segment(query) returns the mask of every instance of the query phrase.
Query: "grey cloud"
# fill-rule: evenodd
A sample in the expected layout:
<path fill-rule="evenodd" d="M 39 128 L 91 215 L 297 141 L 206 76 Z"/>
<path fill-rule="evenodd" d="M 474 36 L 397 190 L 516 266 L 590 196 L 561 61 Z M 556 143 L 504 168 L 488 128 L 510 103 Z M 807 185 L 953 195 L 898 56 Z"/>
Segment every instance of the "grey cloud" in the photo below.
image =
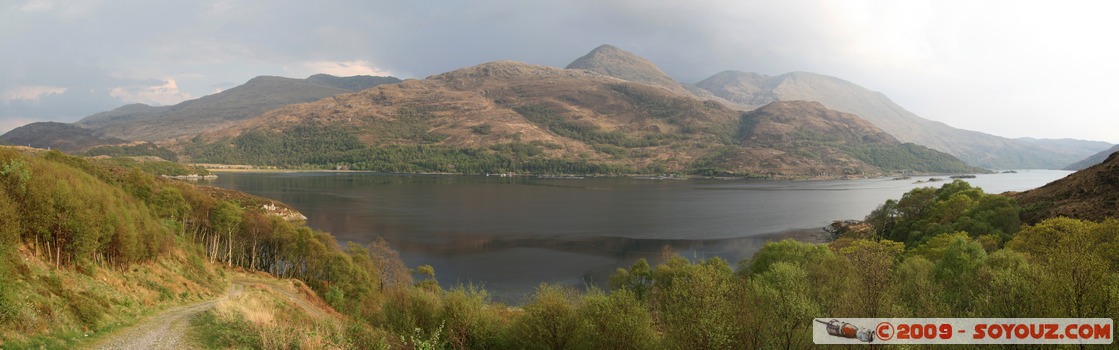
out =
<path fill-rule="evenodd" d="M 866 26 L 885 19 L 877 7 L 910 6 L 891 2 L 862 4 L 816 0 L 774 1 L 731 0 L 689 1 L 592 0 L 550 1 L 270 1 L 262 0 L 158 1 L 126 0 L 95 3 L 77 14 L 27 13 L 15 10 L 20 4 L 8 6 L 0 14 L 0 88 L 22 85 L 66 86 L 71 90 L 36 104 L 4 107 L 0 117 L 77 118 L 124 104 L 107 93 L 113 87 L 137 85 L 139 80 L 176 79 L 181 90 L 197 97 L 244 82 L 257 75 L 284 75 L 290 67 L 321 61 L 365 61 L 402 78 L 418 78 L 484 62 L 505 59 L 562 67 L 600 44 L 612 44 L 651 59 L 671 76 L 689 84 L 726 69 L 775 74 L 802 70 L 837 76 L 885 93 L 916 112 L 960 126 L 1013 136 L 1033 125 L 1013 118 L 1029 114 L 1035 123 L 1061 108 L 1045 105 L 1001 109 L 987 105 L 978 97 L 954 105 L 943 103 L 947 99 L 985 94 L 980 88 L 1014 92 L 1024 90 L 1001 80 L 974 84 L 987 67 L 970 62 L 982 62 L 996 67 L 1016 64 L 997 57 L 981 60 L 964 59 L 935 61 L 944 67 L 907 66 L 874 56 L 878 37 L 890 31 Z M 927 34 L 945 48 L 967 32 L 941 31 Z M 935 13 L 952 15 L 971 10 L 970 6 L 956 4 L 934 7 Z M 1102 138 L 1119 141 L 1119 132 L 1107 136 L 1039 135 Z M 843 16 L 861 11 L 863 5 L 870 7 L 867 18 Z M 1027 101 L 1071 100 L 1067 97 L 1041 99 L 1031 95 Z M 1119 74 L 1109 69 L 1104 77 L 1119 79 Z M 957 17 L 953 25 L 974 25 Z M 934 58 L 956 57 L 935 51 Z M 87 96 L 77 94 L 92 89 L 97 93 Z M 1085 108 L 1077 114 L 1099 114 Z M 971 123 L 977 120 L 990 120 L 987 124 Z M 919 32 L 912 40 L 924 40 Z"/>

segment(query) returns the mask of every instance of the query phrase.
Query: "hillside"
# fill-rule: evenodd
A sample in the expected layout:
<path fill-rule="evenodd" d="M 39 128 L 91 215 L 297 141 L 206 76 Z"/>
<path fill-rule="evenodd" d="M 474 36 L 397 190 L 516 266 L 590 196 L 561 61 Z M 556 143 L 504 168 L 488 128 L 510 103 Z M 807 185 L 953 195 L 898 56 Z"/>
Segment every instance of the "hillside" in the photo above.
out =
<path fill-rule="evenodd" d="M 202 133 L 222 129 L 270 110 L 291 104 L 309 102 L 339 94 L 363 90 L 379 85 L 401 82 L 398 78 L 369 76 L 338 77 L 325 74 L 319 74 L 303 79 L 263 76 L 252 79 L 244 84 L 218 93 L 187 101 L 171 106 L 150 106 L 142 104 L 132 104 L 86 117 L 72 124 L 51 122 L 30 124 L 13 130 L 0 136 L 0 144 L 18 145 L 58 149 L 68 152 L 81 152 L 97 146 L 115 145 L 138 141 L 163 143 L 176 138 L 190 138 Z"/>
<path fill-rule="evenodd" d="M 830 110 L 818 102 L 802 101 L 777 101 L 745 114 L 738 136 L 742 147 L 734 156 L 726 155 L 728 164 L 723 165 L 753 173 L 766 171 L 793 174 L 811 173 L 828 175 L 841 174 L 845 176 L 885 174 L 899 172 L 928 172 L 955 173 L 984 172 L 984 170 L 969 166 L 949 155 L 914 144 L 903 144 L 887 133 L 855 115 Z"/>
<path fill-rule="evenodd" d="M 127 143 L 127 141 L 115 138 L 99 136 L 92 130 L 68 124 L 55 122 L 36 122 L 16 128 L 0 136 L 0 144 L 32 147 L 45 149 L 49 148 L 56 149 L 66 152 L 74 152 L 100 145 L 110 145 Z"/>
<path fill-rule="evenodd" d="M 127 159 L 96 159 L 75 157 L 60 152 L 0 146 L 0 281 L 0 349 L 42 348 L 197 348 L 190 345 L 199 341 L 207 348 L 249 347 L 256 348 L 373 348 L 374 328 L 333 311 L 344 307 L 341 297 L 319 298 L 332 290 L 356 301 L 370 292 L 372 267 L 354 265 L 354 260 L 380 259 L 359 246 L 345 251 L 327 234 L 311 230 L 298 221 L 287 221 L 293 211 L 285 205 L 264 198 L 162 178 L 146 172 L 146 166 Z M 329 258 L 331 273 L 323 272 Z"/>
<path fill-rule="evenodd" d="M 583 70 L 560 69 L 501 60 L 420 79 L 279 109 L 226 130 L 205 134 L 199 141 L 177 145 L 196 161 L 288 166 L 318 165 L 382 171 L 483 173 L 492 172 L 567 173 L 693 173 L 780 177 L 839 177 L 856 174 L 881 174 L 894 171 L 954 172 L 969 168 L 936 165 L 923 170 L 913 164 L 863 164 L 844 172 L 842 163 L 814 168 L 805 165 L 821 159 L 819 154 L 792 153 L 787 144 L 740 144 L 736 138 L 744 115 L 717 102 L 696 100 L 690 93 L 630 82 Z M 755 165 L 723 164 L 726 152 L 748 146 Z M 833 148 L 842 154 L 858 147 Z M 830 130 L 813 130 L 825 134 Z"/>
<path fill-rule="evenodd" d="M 1071 155 L 1077 154 L 1092 153 L 1114 146 L 1113 144 L 1101 141 L 1093 141 L 1073 139 L 1066 138 L 1062 139 L 1043 139 L 1028 137 L 1020 137 L 1013 140 L 1033 144 L 1047 148 L 1055 152 L 1062 153 L 1067 153 Z"/>
<path fill-rule="evenodd" d="M 1119 151 L 1119 145 L 1117 145 L 1108 149 L 1093 155 L 1080 161 L 1071 164 L 1064 168 L 1064 170 L 1068 170 L 1077 171 L 1082 170 L 1097 164 L 1100 164 L 1113 154 Z"/>
<path fill-rule="evenodd" d="M 1021 193 L 1012 194 L 1019 202 L 1025 210 L 1023 214 L 1024 220 L 1031 223 L 1046 219 L 1060 216 L 1084 220 L 1099 221 L 1109 218 L 1119 217 L 1119 154 L 1113 153 L 1106 160 L 1039 188 Z"/>
<path fill-rule="evenodd" d="M 702 81 L 695 85 L 728 100 L 750 106 L 760 106 L 773 101 L 802 100 L 818 101 L 831 109 L 860 116 L 903 142 L 911 142 L 951 154 L 972 165 L 992 169 L 1040 168 L 1058 169 L 1093 153 L 1092 148 L 1085 149 L 1082 145 L 1069 146 L 1058 144 L 1041 145 L 1037 143 L 1010 139 L 973 131 L 959 129 L 920 117 L 898 105 L 881 93 L 868 90 L 851 82 L 828 76 L 804 72 L 796 72 L 771 77 L 761 74 L 732 71 L 724 71 Z M 1096 146 L 1103 150 L 1106 146 L 1101 144 Z"/>
<path fill-rule="evenodd" d="M 129 105 L 111 111 L 95 114 L 78 121 L 76 125 L 95 130 L 98 135 L 129 140 L 157 142 L 184 137 L 191 137 L 204 132 L 221 129 L 264 112 L 290 104 L 309 102 L 326 97 L 366 89 L 380 84 L 400 82 L 397 78 L 364 76 L 348 77 L 337 77 L 321 74 L 304 79 L 264 76 L 254 78 L 242 85 L 196 99 L 165 107 L 154 107 L 142 105 Z"/>

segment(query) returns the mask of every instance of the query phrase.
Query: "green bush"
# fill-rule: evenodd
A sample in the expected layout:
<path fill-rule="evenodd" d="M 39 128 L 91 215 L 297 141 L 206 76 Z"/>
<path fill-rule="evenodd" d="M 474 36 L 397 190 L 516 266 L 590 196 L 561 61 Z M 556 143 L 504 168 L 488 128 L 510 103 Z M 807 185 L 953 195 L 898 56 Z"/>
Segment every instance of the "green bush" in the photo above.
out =
<path fill-rule="evenodd" d="M 557 286 L 542 284 L 538 288 L 531 302 L 523 307 L 524 313 L 518 317 L 514 326 L 512 338 L 519 340 L 518 347 L 524 349 L 548 349 L 553 350 L 566 349 L 574 346 L 580 321 L 576 312 L 575 297 L 573 292 Z"/>

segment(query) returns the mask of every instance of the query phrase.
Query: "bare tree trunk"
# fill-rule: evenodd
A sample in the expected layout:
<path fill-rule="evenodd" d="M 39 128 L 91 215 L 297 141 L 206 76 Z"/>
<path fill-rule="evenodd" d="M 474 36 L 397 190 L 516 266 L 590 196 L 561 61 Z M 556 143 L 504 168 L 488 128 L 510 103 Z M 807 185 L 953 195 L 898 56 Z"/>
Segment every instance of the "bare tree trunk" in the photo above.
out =
<path fill-rule="evenodd" d="M 233 244 L 232 235 L 232 230 L 228 230 L 228 242 L 227 263 L 227 267 L 231 267 L 232 263 L 232 248 Z"/>

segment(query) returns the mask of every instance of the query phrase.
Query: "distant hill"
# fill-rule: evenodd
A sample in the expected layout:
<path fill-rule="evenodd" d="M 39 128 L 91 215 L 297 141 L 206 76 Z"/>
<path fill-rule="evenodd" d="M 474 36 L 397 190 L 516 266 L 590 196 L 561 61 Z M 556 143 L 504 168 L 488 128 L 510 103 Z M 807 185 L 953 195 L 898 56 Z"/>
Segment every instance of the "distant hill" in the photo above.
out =
<path fill-rule="evenodd" d="M 155 142 L 184 137 L 192 137 L 201 133 L 221 129 L 264 112 L 287 105 L 314 101 L 322 98 L 365 89 L 381 84 L 400 82 L 398 78 L 365 76 L 349 77 L 337 77 L 321 74 L 304 79 L 264 76 L 254 78 L 242 85 L 214 94 L 166 107 L 154 107 L 143 105 L 129 105 L 110 111 L 96 114 L 78 121 L 76 125 L 95 130 L 98 135 L 123 139 Z"/>
<path fill-rule="evenodd" d="M 1024 168 L 1059 168 L 1091 154 L 1091 148 L 1084 150 L 1081 143 L 1070 147 L 1055 143 L 1045 145 L 1012 140 L 982 133 L 953 128 L 947 125 L 922 118 L 897 105 L 884 95 L 837 78 L 806 72 L 795 72 L 772 77 L 755 73 L 724 71 L 694 85 L 685 85 L 673 80 L 653 63 L 639 56 L 610 45 L 602 45 L 568 65 L 567 69 L 583 69 L 625 80 L 661 87 L 677 93 L 686 93 L 705 100 L 714 100 L 736 109 L 751 110 L 775 101 L 807 100 L 821 102 L 828 108 L 860 116 L 904 142 L 915 143 L 952 154 L 972 165 L 995 169 Z"/>
<path fill-rule="evenodd" d="M 1119 151 L 1119 145 L 1116 145 L 1108 149 L 1093 155 L 1080 161 L 1073 163 L 1064 168 L 1063 170 L 1070 170 L 1075 171 L 1082 170 L 1097 164 L 1101 163 L 1113 154 Z"/>
<path fill-rule="evenodd" d="M 860 116 L 904 142 L 911 142 L 952 154 L 972 165 L 993 169 L 1037 168 L 1057 169 L 1091 154 L 1092 147 L 1085 148 L 1083 142 L 1071 145 L 1056 143 L 1041 144 L 1034 142 L 1004 138 L 979 132 L 957 129 L 942 123 L 922 118 L 898 105 L 881 93 L 872 91 L 845 80 L 818 74 L 803 72 L 796 72 L 771 77 L 759 74 L 733 71 L 724 71 L 695 84 L 721 97 L 748 106 L 759 106 L 773 101 L 798 100 L 817 101 L 832 109 Z M 1100 150 L 1107 147 L 1102 144 L 1095 144 Z"/>
<path fill-rule="evenodd" d="M 1119 217 L 1119 153 L 1113 153 L 1101 163 L 1094 165 L 1036 189 L 1020 193 L 1012 194 L 1024 208 L 1023 219 L 1029 223 L 1035 223 L 1045 219 L 1059 216 L 1096 221 L 1101 221 L 1107 218 Z"/>
<path fill-rule="evenodd" d="M 802 173 L 807 171 L 851 175 L 905 172 L 942 173 L 972 173 L 986 171 L 968 165 L 950 155 L 911 143 L 903 144 L 892 136 L 857 116 L 828 109 L 821 103 L 810 101 L 777 101 L 745 114 L 738 136 L 743 148 L 735 162 L 753 165 L 751 171 L 773 171 L 791 167 L 793 173 Z M 804 165 L 793 162 L 773 162 L 773 157 L 759 156 L 755 150 L 781 150 L 788 153 L 778 159 L 791 155 Z"/>
<path fill-rule="evenodd" d="M 1094 154 L 1115 145 L 1107 142 L 1082 140 L 1066 138 L 1060 139 L 1043 139 L 1028 137 L 1014 138 L 1014 140 L 1033 144 L 1050 149 L 1055 152 L 1061 152 L 1069 154 Z"/>
<path fill-rule="evenodd" d="M 20 146 L 27 146 L 46 149 L 48 148 L 60 150 L 64 152 L 75 152 L 99 145 L 110 145 L 127 143 L 128 141 L 120 139 L 96 135 L 93 130 L 83 128 L 69 124 L 54 122 L 36 122 L 16 128 L 0 136 L 0 144 Z"/>
<path fill-rule="evenodd" d="M 817 103 L 787 103 L 770 108 L 771 115 L 746 115 L 714 101 L 703 101 L 684 91 L 622 80 L 593 72 L 499 61 L 405 82 L 278 109 L 230 128 L 205 134 L 196 142 L 181 143 L 177 146 L 197 161 L 278 165 L 341 164 L 351 168 L 384 171 L 578 173 L 682 173 L 728 174 L 787 178 L 861 176 L 913 171 L 948 172 L 977 170 L 959 162 L 943 163 L 938 157 L 953 158 L 941 153 L 907 153 L 929 166 L 913 163 L 867 162 L 868 156 L 851 152 L 884 149 L 900 154 L 901 143 L 856 116 L 829 111 Z M 760 143 L 749 136 L 766 135 L 786 127 L 793 129 L 788 136 L 806 134 L 820 135 L 817 143 Z M 794 121 L 783 127 L 766 128 L 777 123 L 783 107 L 789 110 Z M 739 154 L 748 154 L 749 162 L 743 162 Z M 832 137 L 842 129 L 842 137 Z"/>

